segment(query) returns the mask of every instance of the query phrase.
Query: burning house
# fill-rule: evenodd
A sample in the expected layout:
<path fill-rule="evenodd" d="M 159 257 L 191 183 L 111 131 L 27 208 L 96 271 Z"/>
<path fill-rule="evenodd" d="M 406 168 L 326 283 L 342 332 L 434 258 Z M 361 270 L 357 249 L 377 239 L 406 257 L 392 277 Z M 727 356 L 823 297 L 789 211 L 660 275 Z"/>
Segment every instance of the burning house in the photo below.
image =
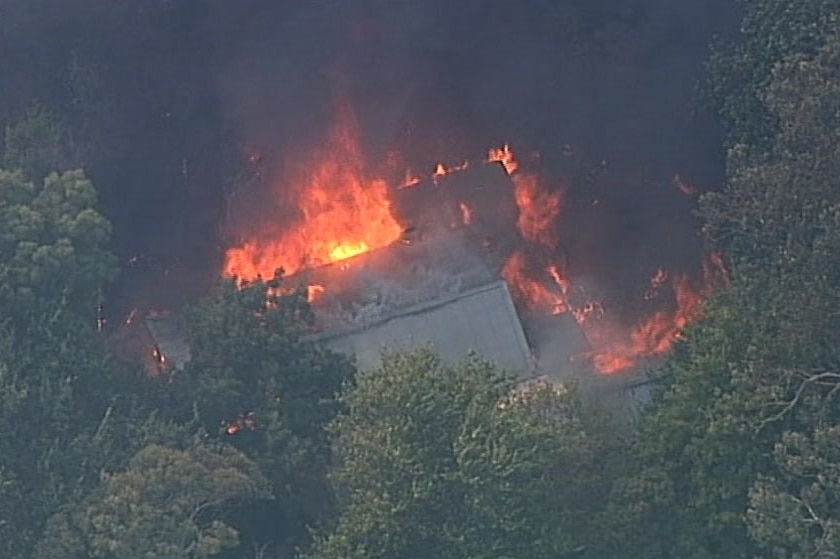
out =
<path fill-rule="evenodd" d="M 321 332 L 315 338 L 333 349 L 353 355 L 362 368 L 375 367 L 383 349 L 430 344 L 447 360 L 457 360 L 473 352 L 517 374 L 567 376 L 576 356 L 587 353 L 587 344 L 576 323 L 568 317 L 523 321 L 503 272 L 521 237 L 517 227 L 520 217 L 515 188 L 509 173 L 512 153 L 502 150 L 489 161 L 448 167 L 441 164 L 425 179 L 406 172 L 397 188 L 384 179 L 366 179 L 363 158 L 358 150 L 351 115 L 343 114 L 321 159 L 310 166 L 292 189 L 293 200 L 283 200 L 299 210 L 299 224 L 277 231 L 270 226 L 244 234 L 246 239 L 227 253 L 225 274 L 245 280 L 272 276 L 277 269 L 285 270 L 287 287 L 306 289 Z M 529 329 L 542 334 L 547 328 L 557 336 L 550 342 L 537 336 L 529 344 Z"/>
<path fill-rule="evenodd" d="M 309 157 L 288 161 L 276 168 L 266 168 L 262 157 L 250 155 L 246 164 L 256 166 L 242 174 L 228 196 L 225 255 L 222 274 L 243 281 L 272 277 L 282 269 L 285 289 L 305 289 L 318 325 L 312 339 L 354 357 L 361 368 L 376 367 L 383 350 L 431 344 L 445 360 L 456 361 L 473 352 L 524 378 L 540 376 L 558 380 L 581 379 L 605 400 L 645 400 L 645 387 L 637 373 L 666 355 L 684 327 L 698 315 L 702 301 L 720 274 L 721 262 L 710 256 L 701 275 L 658 268 L 648 273 L 640 291 L 610 301 L 583 270 L 580 251 L 570 258 L 560 227 L 566 213 L 565 184 L 552 184 L 536 169 L 517 159 L 509 145 L 490 150 L 486 157 L 453 165 L 439 164 L 425 176 L 411 172 L 398 155 L 374 167 L 363 154 L 353 109 L 343 104 L 329 136 Z M 154 321 L 146 327 L 160 361 L 188 358 L 188 349 L 177 342 L 167 351 L 159 340 L 178 338 L 171 331 L 162 333 Z"/>
<path fill-rule="evenodd" d="M 244 280 L 272 277 L 281 268 L 290 286 L 306 288 L 323 330 L 321 339 L 356 355 L 362 363 L 373 363 L 381 345 L 431 342 L 440 348 L 461 339 L 463 350 L 497 349 L 503 346 L 483 339 L 476 329 L 483 323 L 510 339 L 502 360 L 519 372 L 538 372 L 561 378 L 580 371 L 611 373 L 634 370 L 665 355 L 683 328 L 697 313 L 711 282 L 662 269 L 653 271 L 630 321 L 614 310 L 626 301 L 604 301 L 588 279 L 574 275 L 560 231 L 564 208 L 564 185 L 552 185 L 517 159 L 509 146 L 491 150 L 485 159 L 450 165 L 440 164 L 425 178 L 400 167 L 399 156 L 374 169 L 363 155 L 353 108 L 341 104 L 335 124 L 321 147 L 305 159 L 291 161 L 278 173 L 259 173 L 265 182 L 257 189 L 263 195 L 261 207 L 248 206 L 229 224 L 236 235 L 225 257 L 224 274 Z M 524 339 L 535 364 L 523 365 Z M 477 310 L 491 304 L 493 311 Z"/>
<path fill-rule="evenodd" d="M 128 315 L 121 326 L 114 330 L 111 342 L 118 356 L 127 362 L 140 365 L 148 376 L 157 376 L 173 370 L 182 369 L 190 359 L 190 350 L 178 315 L 172 312 L 162 311 L 143 311 L 136 307 Z"/>
<path fill-rule="evenodd" d="M 377 367 L 383 350 L 430 345 L 447 361 L 458 361 L 471 352 L 490 360 L 509 371 L 526 377 L 546 373 L 529 340 L 507 284 L 494 265 L 495 254 L 468 230 L 458 229 L 398 242 L 358 256 L 303 272 L 286 280 L 291 284 L 307 288 L 320 333 L 312 338 L 339 352 L 353 355 L 361 368 Z M 569 341 L 566 352 L 551 359 L 552 366 L 571 363 L 575 353 L 584 351 L 584 346 L 571 343 L 584 341 L 577 331 L 577 324 L 565 324 L 570 329 L 558 337 Z M 561 374 L 556 368 L 550 372 Z"/>
<path fill-rule="evenodd" d="M 517 307 L 508 284 L 501 274 L 515 242 L 517 216 L 513 185 L 504 165 L 494 162 L 449 174 L 441 165 L 429 179 L 412 181 L 391 192 L 387 211 L 401 226 L 395 239 L 383 246 L 313 267 L 304 264 L 290 267 L 297 272 L 284 280 L 289 287 L 306 289 L 320 332 L 311 338 L 337 351 L 353 356 L 362 370 L 378 366 L 383 350 L 430 345 L 447 361 L 457 361 L 473 353 L 525 378 L 541 374 L 563 379 L 581 371 L 583 360 L 576 359 L 588 352 L 588 345 L 577 323 L 567 315 L 542 316 Z M 245 245 L 250 254 L 235 250 L 228 253 L 228 274 L 241 277 L 244 264 L 259 275 L 269 275 L 280 247 L 267 243 L 260 253 L 255 244 Z M 350 249 L 330 246 L 328 259 L 362 246 L 362 242 L 349 242 Z"/>

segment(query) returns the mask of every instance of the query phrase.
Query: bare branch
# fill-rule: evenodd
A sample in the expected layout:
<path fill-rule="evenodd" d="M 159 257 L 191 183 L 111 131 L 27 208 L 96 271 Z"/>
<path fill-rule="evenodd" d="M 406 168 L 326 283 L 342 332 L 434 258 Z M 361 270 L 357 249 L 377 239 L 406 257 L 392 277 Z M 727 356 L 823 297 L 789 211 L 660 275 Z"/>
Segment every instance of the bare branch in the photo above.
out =
<path fill-rule="evenodd" d="M 810 386 L 815 385 L 832 386 L 832 390 L 828 393 L 827 398 L 833 397 L 840 389 L 840 373 L 828 372 L 814 373 L 805 377 L 796 390 L 793 397 L 789 400 L 780 404 L 782 407 L 778 412 L 762 420 L 756 430 L 759 431 L 769 424 L 780 420 L 792 411 L 799 403 L 806 389 Z"/>

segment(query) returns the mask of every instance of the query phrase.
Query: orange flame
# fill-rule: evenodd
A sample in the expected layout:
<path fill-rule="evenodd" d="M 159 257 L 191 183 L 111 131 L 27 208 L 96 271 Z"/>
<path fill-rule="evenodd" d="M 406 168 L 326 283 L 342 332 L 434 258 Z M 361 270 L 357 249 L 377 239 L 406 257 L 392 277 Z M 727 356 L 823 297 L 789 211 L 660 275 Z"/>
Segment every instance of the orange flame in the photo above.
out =
<path fill-rule="evenodd" d="M 277 238 L 253 239 L 227 251 L 223 274 L 243 280 L 273 277 L 276 270 L 283 269 L 286 274 L 293 274 L 303 269 L 347 259 L 398 240 L 403 229 L 390 213 L 389 188 L 384 180 L 365 178 L 365 164 L 359 145 L 356 119 L 352 108 L 346 105 L 341 108 L 338 121 L 331 133 L 325 149 L 316 155 L 316 163 L 302 174 L 304 179 L 291 184 L 284 180 L 278 189 L 286 192 L 285 196 L 300 212 L 300 223 Z"/>
<path fill-rule="evenodd" d="M 414 175 L 408 168 L 405 173 L 405 177 L 402 183 L 399 188 L 410 188 L 419 184 L 423 181 L 418 175 Z"/>
<path fill-rule="evenodd" d="M 582 328 L 593 349 L 589 357 L 597 371 L 610 374 L 634 368 L 644 361 L 667 353 L 680 338 L 682 330 L 699 315 L 708 288 L 727 275 L 720 255 L 711 255 L 705 266 L 705 287 L 696 290 L 685 276 L 660 269 L 650 280 L 648 293 L 639 296 L 646 300 L 657 298 L 672 304 L 631 328 L 618 324 L 597 301 L 570 304 L 570 294 L 580 295 L 567 273 L 558 225 L 563 209 L 562 191 L 548 189 L 539 175 L 528 171 L 518 162 L 510 144 L 488 151 L 487 162 L 501 162 L 512 181 L 518 211 L 517 226 L 524 244 L 509 256 L 503 267 L 502 274 L 518 304 L 531 311 L 555 314 L 570 313 Z M 242 280 L 272 277 L 277 269 L 293 274 L 306 268 L 344 260 L 403 239 L 403 228 L 392 216 L 390 209 L 390 189 L 385 180 L 366 178 L 364 160 L 359 145 L 355 114 L 349 106 L 342 106 L 339 118 L 325 145 L 296 180 L 281 181 L 282 202 L 298 209 L 299 219 L 278 236 L 258 236 L 227 252 L 224 273 Z M 434 184 L 449 174 L 466 169 L 468 164 L 448 167 L 441 162 L 430 176 Z M 323 299 L 327 287 L 313 284 L 306 287 L 306 298 L 312 303 Z M 472 206 L 463 201 L 460 206 L 462 224 L 469 225 L 476 220 Z M 421 179 L 407 171 L 401 189 L 421 184 Z M 684 181 L 676 180 L 677 186 L 688 194 Z"/>
<path fill-rule="evenodd" d="M 539 175 L 522 172 L 513 150 L 510 145 L 506 144 L 502 147 L 491 149 L 488 154 L 487 162 L 501 162 L 512 179 L 515 189 L 515 198 L 519 210 L 518 227 L 520 232 L 525 239 L 555 250 L 560 243 L 556 231 L 556 222 L 561 212 L 561 192 L 549 192 L 541 182 Z"/>
<path fill-rule="evenodd" d="M 525 254 L 521 252 L 516 252 L 508 259 L 503 268 L 502 275 L 509 286 L 515 299 L 519 301 L 532 311 L 547 310 L 554 314 L 561 314 L 569 310 L 565 300 L 564 293 L 554 291 L 541 282 L 535 281 L 529 277 L 527 263 Z"/>
<path fill-rule="evenodd" d="M 513 174 L 519 169 L 519 165 L 514 156 L 514 154 L 511 148 L 507 143 L 502 148 L 494 148 L 489 151 L 487 161 L 490 162 L 501 162 L 509 175 Z"/>
<path fill-rule="evenodd" d="M 507 144 L 500 148 L 491 149 L 488 154 L 488 162 L 501 162 L 513 181 L 515 198 L 519 213 L 517 224 L 520 233 L 524 239 L 553 250 L 558 248 L 559 242 L 556 225 L 561 209 L 561 201 L 559 192 L 550 192 L 545 189 L 537 174 L 523 173 L 511 147 Z M 557 290 L 548 288 L 545 281 L 536 281 L 530 276 L 524 252 L 517 251 L 506 262 L 502 274 L 513 290 L 515 297 L 529 309 L 536 310 L 543 308 L 554 314 L 559 314 L 570 310 L 566 300 L 570 284 L 557 264 L 551 264 L 541 272 L 555 283 Z"/>
<path fill-rule="evenodd" d="M 548 192 L 541 184 L 537 175 L 525 174 L 513 175 L 516 202 L 519 208 L 518 228 L 525 239 L 555 250 L 560 242 L 557 232 L 556 221 L 559 216 L 561 208 L 560 192 Z"/>
<path fill-rule="evenodd" d="M 727 275 L 723 259 L 717 254 L 709 255 L 704 265 L 704 289 L 694 289 L 685 275 L 673 275 L 663 269 L 658 270 L 650 280 L 652 291 L 642 297 L 649 300 L 667 288 L 673 292 L 673 308 L 658 311 L 629 330 L 615 322 L 597 301 L 589 301 L 579 306 L 569 305 L 568 298 L 573 285 L 560 266 L 550 263 L 544 271 L 528 261 L 524 253 L 518 250 L 509 258 L 504 267 L 503 274 L 516 300 L 528 310 L 556 314 L 570 312 L 583 330 L 593 349 L 590 356 L 594 367 L 602 373 L 612 374 L 632 369 L 645 361 L 667 354 L 680 338 L 685 327 L 698 318 L 709 289 L 720 283 Z M 557 225 L 562 209 L 561 193 L 548 191 L 537 175 L 524 172 L 510 145 L 489 151 L 488 161 L 502 163 L 514 182 L 516 200 L 519 210 L 518 227 L 523 239 L 547 248 L 554 257 L 563 258 Z M 549 288 L 549 277 L 558 289 Z"/>
<path fill-rule="evenodd" d="M 432 175 L 434 180 L 436 180 L 448 174 L 449 172 L 448 168 L 442 163 L 438 163 Z"/>
<path fill-rule="evenodd" d="M 662 356 L 670 352 L 677 341 L 682 338 L 682 332 L 688 325 L 699 317 L 706 295 L 691 286 L 686 275 L 675 276 L 672 284 L 675 303 L 674 310 L 663 310 L 644 320 L 626 336 L 609 335 L 609 332 L 599 332 L 596 326 L 587 330 L 587 335 L 592 339 L 603 338 L 592 355 L 594 366 L 603 373 L 610 374 L 618 373 L 637 366 L 640 361 L 649 360 Z"/>
<path fill-rule="evenodd" d="M 448 175 L 466 170 L 469 166 L 469 161 L 465 161 L 464 163 L 451 167 L 448 166 L 443 163 L 438 163 L 432 175 L 433 182 L 437 184 L 440 179 Z"/>

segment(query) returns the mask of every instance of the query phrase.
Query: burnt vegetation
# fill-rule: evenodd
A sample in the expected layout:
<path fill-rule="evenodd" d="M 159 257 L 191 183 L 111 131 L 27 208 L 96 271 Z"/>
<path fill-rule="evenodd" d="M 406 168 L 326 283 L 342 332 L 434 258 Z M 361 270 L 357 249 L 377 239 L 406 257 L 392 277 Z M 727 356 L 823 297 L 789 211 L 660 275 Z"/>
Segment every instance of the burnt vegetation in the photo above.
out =
<path fill-rule="evenodd" d="M 835 0 L 587 0 L 508 2 L 271 2 L 267 0 L 0 0 L 0 513 L 0 557 L 28 559 L 281 559 L 554 558 L 825 559 L 840 557 L 840 41 L 840 4 Z M 556 314 L 615 312 L 628 324 L 656 311 L 651 290 L 677 276 L 687 289 L 703 281 L 703 254 L 714 255 L 718 275 L 674 328 L 645 378 L 652 379 L 653 396 L 629 416 L 584 383 L 520 379 L 475 355 L 453 364 L 428 347 L 386 352 L 377 368 L 359 370 L 354 360 L 319 343 L 314 300 L 325 287 L 289 288 L 282 274 L 239 282 L 224 275 L 226 251 L 241 245 L 253 217 L 268 211 L 279 230 L 299 218 L 269 186 L 273 177 L 289 175 L 332 126 L 336 95 L 354 107 L 360 150 L 407 190 L 414 170 L 458 165 L 510 140 L 562 187 L 534 197 L 560 223 L 547 237 L 564 239 L 563 255 L 541 269 L 562 287 L 567 278 L 598 278 L 604 307 L 553 291 Z M 166 319 L 174 309 L 186 340 L 164 346 Z M 396 230 L 401 243 L 423 242 L 417 229 Z M 462 205 L 457 219 L 472 221 L 475 208 Z M 545 230 L 527 240 L 546 244 Z M 504 243 L 490 234 L 484 245 Z"/>

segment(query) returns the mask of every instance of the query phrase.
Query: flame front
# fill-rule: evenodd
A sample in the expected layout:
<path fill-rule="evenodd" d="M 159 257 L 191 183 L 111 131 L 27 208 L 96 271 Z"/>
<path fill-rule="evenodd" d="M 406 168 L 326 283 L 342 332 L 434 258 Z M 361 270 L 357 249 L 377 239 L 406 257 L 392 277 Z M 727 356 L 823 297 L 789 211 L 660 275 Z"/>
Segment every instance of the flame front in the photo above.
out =
<path fill-rule="evenodd" d="M 535 251 L 540 257 L 529 259 L 527 247 L 513 253 L 506 263 L 502 272 L 516 300 L 530 311 L 554 314 L 571 313 L 582 329 L 593 350 L 589 356 L 594 367 L 601 373 L 613 374 L 637 367 L 643 362 L 667 354 L 680 338 L 685 327 L 698 318 L 709 291 L 727 275 L 722 258 L 716 254 L 709 255 L 704 264 L 704 286 L 699 289 L 693 287 L 685 275 L 671 276 L 667 270 L 659 269 L 650 280 L 651 291 L 641 297 L 648 299 L 664 294 L 671 299 L 670 304 L 631 327 L 618 323 L 615 318 L 604 312 L 601 302 L 588 300 L 573 306 L 568 302 L 574 286 L 564 270 L 564 256 L 558 232 L 558 221 L 561 217 L 562 200 L 560 191 L 548 191 L 537 175 L 524 172 L 509 145 L 489 151 L 488 161 L 502 163 L 513 180 L 517 205 L 519 209 L 518 228 L 523 239 L 545 250 Z"/>
<path fill-rule="evenodd" d="M 617 373 L 637 366 L 640 360 L 651 359 L 665 355 L 671 351 L 675 342 L 681 339 L 683 330 L 692 322 L 699 317 L 706 294 L 692 287 L 686 276 L 682 275 L 674 278 L 670 286 L 660 283 L 660 288 L 668 287 L 673 295 L 673 303 L 672 308 L 658 311 L 654 315 L 643 320 L 628 332 L 615 332 L 608 323 L 592 324 L 584 327 L 595 348 L 592 355 L 593 364 L 599 371 L 609 374 Z M 651 282 L 664 281 L 659 272 Z"/>
<path fill-rule="evenodd" d="M 560 254 L 560 242 L 556 227 L 561 208 L 560 192 L 549 192 L 542 184 L 538 175 L 523 172 L 510 145 L 505 145 L 501 148 L 489 150 L 488 162 L 501 162 L 513 182 L 515 199 L 519 212 L 517 226 L 523 239 L 544 249 L 550 254 Z M 570 285 L 559 263 L 541 262 L 542 266 L 529 262 L 527 246 L 512 254 L 505 264 L 502 273 L 512 290 L 516 299 L 531 310 L 547 310 L 554 314 L 560 314 L 571 310 L 566 301 Z M 543 255 L 547 252 L 541 250 L 537 251 Z M 548 287 L 549 280 L 555 285 Z"/>
<path fill-rule="evenodd" d="M 559 192 L 549 192 L 540 184 L 538 175 L 520 173 L 513 176 L 516 200 L 519 211 L 518 225 L 520 232 L 525 239 L 556 251 L 559 247 L 559 240 L 556 221 L 560 215 L 561 201 Z"/>
<path fill-rule="evenodd" d="M 358 128 L 354 112 L 348 104 L 339 109 L 339 117 L 323 149 L 316 153 L 311 164 L 297 173 L 302 179 L 294 181 L 283 180 L 277 186 L 277 191 L 282 193 L 282 202 L 297 207 L 300 216 L 295 226 L 285 229 L 282 235 L 265 239 L 258 237 L 227 251 L 223 274 L 243 280 L 272 277 L 279 268 L 289 275 L 304 269 L 343 260 L 392 243 L 400 237 L 403 227 L 391 216 L 389 185 L 382 179 L 365 177 L 365 162 L 359 145 Z M 302 162 L 298 162 L 291 167 L 300 167 Z"/>
<path fill-rule="evenodd" d="M 714 254 L 705 264 L 704 285 L 695 288 L 686 276 L 660 269 L 650 278 L 648 291 L 639 295 L 640 299 L 659 305 L 654 313 L 630 326 L 621 323 L 596 300 L 589 299 L 570 274 L 559 234 L 564 202 L 562 189 L 548 189 L 541 176 L 528 171 L 517 160 L 511 147 L 507 145 L 489 152 L 487 162 L 501 162 L 511 179 L 518 212 L 517 223 L 519 246 L 507 254 L 502 272 L 518 305 L 532 312 L 557 315 L 567 313 L 579 323 L 591 346 L 590 361 L 599 372 L 610 374 L 634 368 L 644 361 L 668 353 L 685 327 L 697 317 L 715 279 L 726 276 L 722 259 Z M 391 214 L 391 188 L 385 180 L 366 176 L 367 165 L 360 148 L 357 122 L 352 107 L 344 104 L 325 144 L 312 158 L 289 165 L 296 172 L 275 184 L 280 204 L 296 208 L 298 218 L 280 228 L 270 223 L 263 235 L 255 235 L 227 252 L 223 274 L 244 281 L 271 277 L 281 268 L 287 276 L 305 269 L 344 260 L 402 239 L 404 228 Z M 468 227 L 483 218 L 471 201 L 459 202 L 462 226 Z M 468 169 L 468 163 L 450 167 L 440 163 L 428 178 L 432 185 L 440 185 L 442 177 Z M 306 294 L 310 302 L 320 301 L 330 286 L 309 285 Z M 408 170 L 398 188 L 413 188 L 423 181 Z M 676 181 L 681 190 L 686 191 L 681 181 Z"/>

